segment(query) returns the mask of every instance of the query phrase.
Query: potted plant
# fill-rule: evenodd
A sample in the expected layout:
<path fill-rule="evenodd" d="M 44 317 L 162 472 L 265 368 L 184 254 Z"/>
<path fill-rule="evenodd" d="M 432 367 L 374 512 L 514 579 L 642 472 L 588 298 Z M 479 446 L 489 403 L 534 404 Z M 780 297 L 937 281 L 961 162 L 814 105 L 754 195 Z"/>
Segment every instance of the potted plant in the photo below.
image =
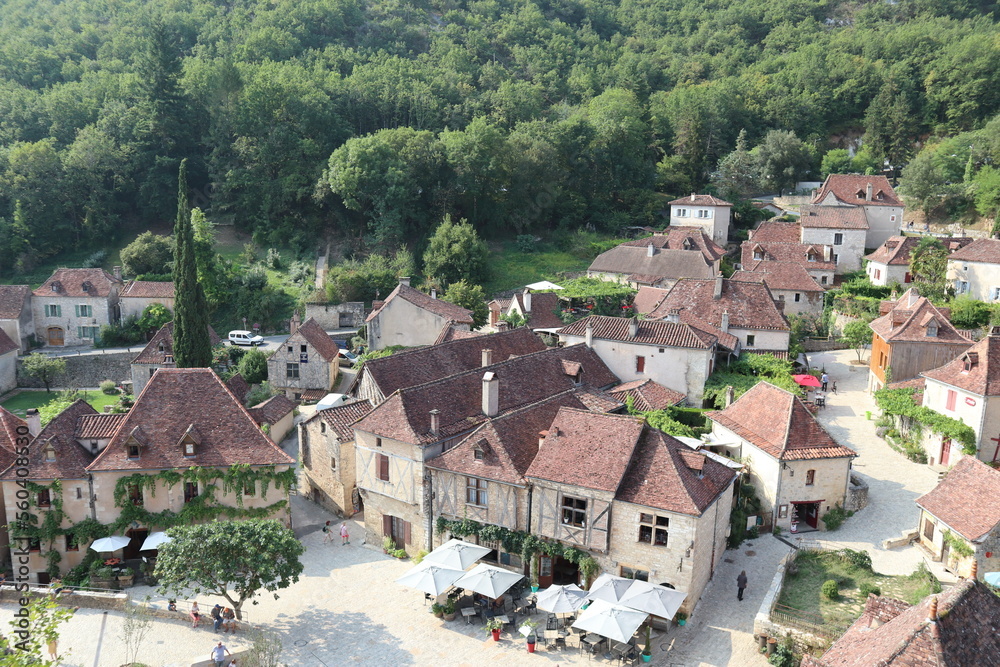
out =
<path fill-rule="evenodd" d="M 109 567 L 105 566 L 96 568 L 92 570 L 90 578 L 92 587 L 97 588 L 112 589 L 115 584 L 114 571 Z"/>
<path fill-rule="evenodd" d="M 443 605 L 437 603 L 431 604 L 431 611 L 435 617 L 439 618 L 443 618 L 444 614 L 444 609 Z"/>
<path fill-rule="evenodd" d="M 494 641 L 499 641 L 501 631 L 503 628 L 503 622 L 497 618 L 492 618 L 487 621 L 484 627 L 486 631 L 492 634 Z"/>
<path fill-rule="evenodd" d="M 536 633 L 536 629 L 539 623 L 530 619 L 526 619 L 522 624 L 522 633 L 524 628 L 528 628 L 528 632 L 526 636 L 526 645 L 529 653 L 534 653 L 535 651 L 537 640 Z"/>
<path fill-rule="evenodd" d="M 124 571 L 117 576 L 119 583 L 122 587 L 131 586 L 134 584 L 134 572 L 130 569 L 126 568 Z"/>
<path fill-rule="evenodd" d="M 646 626 L 645 641 L 645 645 L 640 657 L 644 663 L 650 663 L 652 658 L 651 649 L 651 627 L 648 623 Z"/>
<path fill-rule="evenodd" d="M 455 619 L 456 611 L 455 601 L 449 598 L 445 604 L 443 609 L 444 615 L 444 619 L 447 621 L 452 621 Z"/>
<path fill-rule="evenodd" d="M 382 543 L 383 551 L 384 554 L 389 554 L 395 551 L 396 547 L 395 542 L 391 536 L 385 536 Z"/>
<path fill-rule="evenodd" d="M 157 585 L 158 581 L 155 575 L 155 563 L 146 561 L 141 565 L 141 572 L 143 573 L 144 583 L 148 585 Z"/>
<path fill-rule="evenodd" d="M 677 621 L 678 626 L 683 626 L 686 624 L 687 614 L 683 612 L 678 612 L 675 617 L 676 623 Z"/>

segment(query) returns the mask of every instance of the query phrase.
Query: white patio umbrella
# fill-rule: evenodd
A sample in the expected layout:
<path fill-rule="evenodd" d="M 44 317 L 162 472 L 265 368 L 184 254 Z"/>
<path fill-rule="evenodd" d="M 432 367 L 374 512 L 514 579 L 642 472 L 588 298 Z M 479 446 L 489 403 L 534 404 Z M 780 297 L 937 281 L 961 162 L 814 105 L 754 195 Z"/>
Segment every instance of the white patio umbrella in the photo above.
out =
<path fill-rule="evenodd" d="M 617 576 L 607 573 L 603 573 L 594 581 L 589 590 L 587 597 L 592 600 L 603 600 L 612 603 L 617 603 L 635 580 Z"/>
<path fill-rule="evenodd" d="M 484 564 L 479 564 L 454 582 L 454 586 L 468 589 L 494 599 L 498 598 L 524 576 L 501 568 Z"/>
<path fill-rule="evenodd" d="M 491 551 L 491 549 L 456 539 L 452 539 L 435 549 L 425 557 L 423 561 L 429 561 L 453 569 L 464 570 Z"/>
<path fill-rule="evenodd" d="M 402 576 L 396 580 L 396 582 L 435 596 L 440 595 L 450 588 L 454 582 L 465 574 L 462 570 L 451 569 L 425 560 L 409 570 Z"/>
<path fill-rule="evenodd" d="M 97 539 L 90 545 L 90 549 L 100 553 L 107 552 L 113 552 L 123 548 L 130 543 L 131 538 L 122 536 L 110 536 L 103 538 Z"/>
<path fill-rule="evenodd" d="M 684 592 L 639 580 L 636 580 L 623 595 L 618 604 L 667 619 L 672 619 L 679 609 L 688 594 Z"/>
<path fill-rule="evenodd" d="M 148 535 L 141 546 L 140 551 L 152 550 L 156 550 L 163 544 L 173 540 L 164 531 L 159 531 Z"/>
<path fill-rule="evenodd" d="M 1000 572 L 989 572 L 984 575 L 984 581 L 988 584 L 993 586 L 1000 587 Z"/>
<path fill-rule="evenodd" d="M 557 614 L 571 613 L 576 611 L 586 603 L 587 593 L 574 584 L 567 585 L 569 586 L 554 585 L 537 594 L 536 607 L 541 610 Z"/>
<path fill-rule="evenodd" d="M 595 600 L 580 616 L 571 626 L 621 642 L 628 642 L 647 617 L 647 613 L 639 611 L 601 600 Z"/>

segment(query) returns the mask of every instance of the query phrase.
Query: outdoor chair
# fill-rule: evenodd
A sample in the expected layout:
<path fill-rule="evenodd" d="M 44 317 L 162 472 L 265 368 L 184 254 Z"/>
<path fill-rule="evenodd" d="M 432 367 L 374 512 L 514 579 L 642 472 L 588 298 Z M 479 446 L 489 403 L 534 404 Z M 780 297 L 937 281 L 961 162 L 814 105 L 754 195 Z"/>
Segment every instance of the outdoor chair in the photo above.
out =
<path fill-rule="evenodd" d="M 572 633 L 564 638 L 564 642 L 567 648 L 575 648 L 579 650 L 583 649 L 582 648 L 581 639 L 582 635 L 576 633 Z"/>

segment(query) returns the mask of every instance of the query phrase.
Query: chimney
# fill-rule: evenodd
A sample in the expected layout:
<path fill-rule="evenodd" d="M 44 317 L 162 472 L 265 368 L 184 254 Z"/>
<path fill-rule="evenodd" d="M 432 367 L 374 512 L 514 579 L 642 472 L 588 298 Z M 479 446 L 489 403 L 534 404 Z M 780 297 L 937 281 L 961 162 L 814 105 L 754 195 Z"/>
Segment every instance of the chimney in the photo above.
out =
<path fill-rule="evenodd" d="M 725 395 L 724 402 L 725 407 L 729 407 L 734 401 L 734 386 L 730 385 L 726 387 L 724 397 Z"/>
<path fill-rule="evenodd" d="M 113 269 L 113 274 L 115 278 L 115 279 L 120 281 L 122 279 L 121 266 L 114 266 Z"/>
<path fill-rule="evenodd" d="M 676 308 L 671 308 L 664 319 L 665 321 L 675 323 L 679 323 L 679 315 L 680 309 Z"/>
<path fill-rule="evenodd" d="M 524 309 L 526 314 L 531 312 L 531 294 L 530 289 L 525 289 L 522 297 Z"/>
<path fill-rule="evenodd" d="M 832 246 L 824 246 L 824 261 L 828 262 L 832 261 Z"/>
<path fill-rule="evenodd" d="M 492 349 L 482 349 L 482 367 L 490 366 L 493 362 L 492 356 L 493 352 Z"/>
<path fill-rule="evenodd" d="M 636 338 L 638 334 L 638 319 L 634 317 L 629 319 L 629 334 L 631 338 Z"/>
<path fill-rule="evenodd" d="M 37 436 L 41 429 L 40 419 L 40 415 L 38 410 L 34 408 L 31 408 L 27 410 L 26 418 L 28 430 L 31 437 Z"/>
<path fill-rule="evenodd" d="M 410 286 L 410 280 L 411 280 L 410 276 L 403 276 L 399 277 L 399 284 L 401 285 Z"/>
<path fill-rule="evenodd" d="M 724 310 L 721 317 L 721 324 L 720 328 L 723 332 L 727 333 L 729 332 L 730 320 L 728 310 Z"/>
<path fill-rule="evenodd" d="M 928 621 L 933 623 L 938 620 L 938 601 L 937 596 L 931 597 L 928 616 Z"/>
<path fill-rule="evenodd" d="M 723 287 L 723 277 L 721 274 L 717 276 L 716 275 L 714 288 L 713 299 L 717 299 L 721 298 Z"/>
<path fill-rule="evenodd" d="M 538 436 L 539 436 L 539 446 L 540 448 L 543 444 L 545 439 L 548 434 L 548 431 L 544 430 L 539 432 Z"/>
<path fill-rule="evenodd" d="M 296 333 L 301 324 L 301 319 L 298 312 L 294 312 L 289 324 L 290 331 L 290 335 Z"/>
<path fill-rule="evenodd" d="M 697 197 L 696 193 L 691 193 L 690 200 L 691 202 L 695 202 Z"/>
<path fill-rule="evenodd" d="M 973 562 L 972 562 L 970 574 L 969 578 L 975 581 L 978 577 L 978 561 L 974 558 Z"/>
<path fill-rule="evenodd" d="M 433 409 L 429 411 L 430 417 L 430 430 L 431 434 L 437 436 L 439 433 L 439 419 L 440 411 L 437 409 Z"/>
<path fill-rule="evenodd" d="M 500 332 L 507 331 L 509 328 L 509 323 L 505 320 L 499 320 L 495 326 L 497 331 Z"/>
<path fill-rule="evenodd" d="M 866 188 L 866 193 L 865 197 L 866 201 L 872 201 L 873 193 L 873 186 L 871 182 L 868 182 Z"/>
<path fill-rule="evenodd" d="M 585 336 L 585 343 L 588 348 L 593 348 L 593 326 L 592 321 L 588 320 L 586 325 Z"/>
<path fill-rule="evenodd" d="M 174 363 L 174 356 L 170 353 L 166 353 L 164 356 L 164 363 L 166 364 L 170 364 Z"/>
<path fill-rule="evenodd" d="M 488 417 L 495 417 L 499 411 L 499 382 L 495 373 L 491 372 L 487 372 L 483 375 L 482 382 L 482 411 Z"/>
<path fill-rule="evenodd" d="M 655 249 L 653 244 L 651 242 L 647 247 L 647 257 L 653 257 L 655 253 Z"/>
<path fill-rule="evenodd" d="M 437 299 L 437 291 L 435 287 L 432 287 L 430 291 L 430 297 L 433 299 Z"/>
<path fill-rule="evenodd" d="M 779 299 L 774 302 L 779 312 L 783 314 L 784 312 L 785 305 L 785 301 L 783 299 Z"/>

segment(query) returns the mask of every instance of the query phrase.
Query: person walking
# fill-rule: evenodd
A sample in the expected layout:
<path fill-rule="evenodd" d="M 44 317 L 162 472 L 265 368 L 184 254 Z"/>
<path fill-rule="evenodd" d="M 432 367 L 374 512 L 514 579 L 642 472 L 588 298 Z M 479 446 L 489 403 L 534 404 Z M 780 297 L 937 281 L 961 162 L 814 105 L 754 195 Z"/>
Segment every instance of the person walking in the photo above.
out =
<path fill-rule="evenodd" d="M 333 533 L 331 527 L 331 521 L 326 521 L 325 525 L 322 527 L 322 531 L 324 534 L 324 543 L 332 542 L 333 538 Z"/>
<path fill-rule="evenodd" d="M 215 667 L 223 667 L 225 660 L 225 655 L 227 654 L 232 655 L 226 646 L 220 640 L 217 645 L 211 650 L 211 657 L 214 663 Z"/>
<path fill-rule="evenodd" d="M 196 628 L 199 627 L 201 616 L 199 607 L 197 601 L 193 601 L 189 614 L 192 621 L 192 628 Z"/>
<path fill-rule="evenodd" d="M 823 372 L 820 379 L 822 386 L 821 388 L 823 392 L 826 392 L 828 388 L 829 378 L 828 374 L 825 372 Z"/>
<path fill-rule="evenodd" d="M 341 525 L 340 531 L 340 535 L 342 539 L 342 546 L 350 544 L 348 528 L 345 520 Z"/>
<path fill-rule="evenodd" d="M 738 594 L 738 600 L 741 601 L 743 600 L 744 590 L 746 589 L 748 581 L 745 569 L 737 576 Z"/>
<path fill-rule="evenodd" d="M 217 633 L 219 630 L 219 628 L 223 621 L 222 616 L 222 608 L 220 604 L 216 604 L 211 611 L 210 614 L 213 620 L 214 631 Z"/>

